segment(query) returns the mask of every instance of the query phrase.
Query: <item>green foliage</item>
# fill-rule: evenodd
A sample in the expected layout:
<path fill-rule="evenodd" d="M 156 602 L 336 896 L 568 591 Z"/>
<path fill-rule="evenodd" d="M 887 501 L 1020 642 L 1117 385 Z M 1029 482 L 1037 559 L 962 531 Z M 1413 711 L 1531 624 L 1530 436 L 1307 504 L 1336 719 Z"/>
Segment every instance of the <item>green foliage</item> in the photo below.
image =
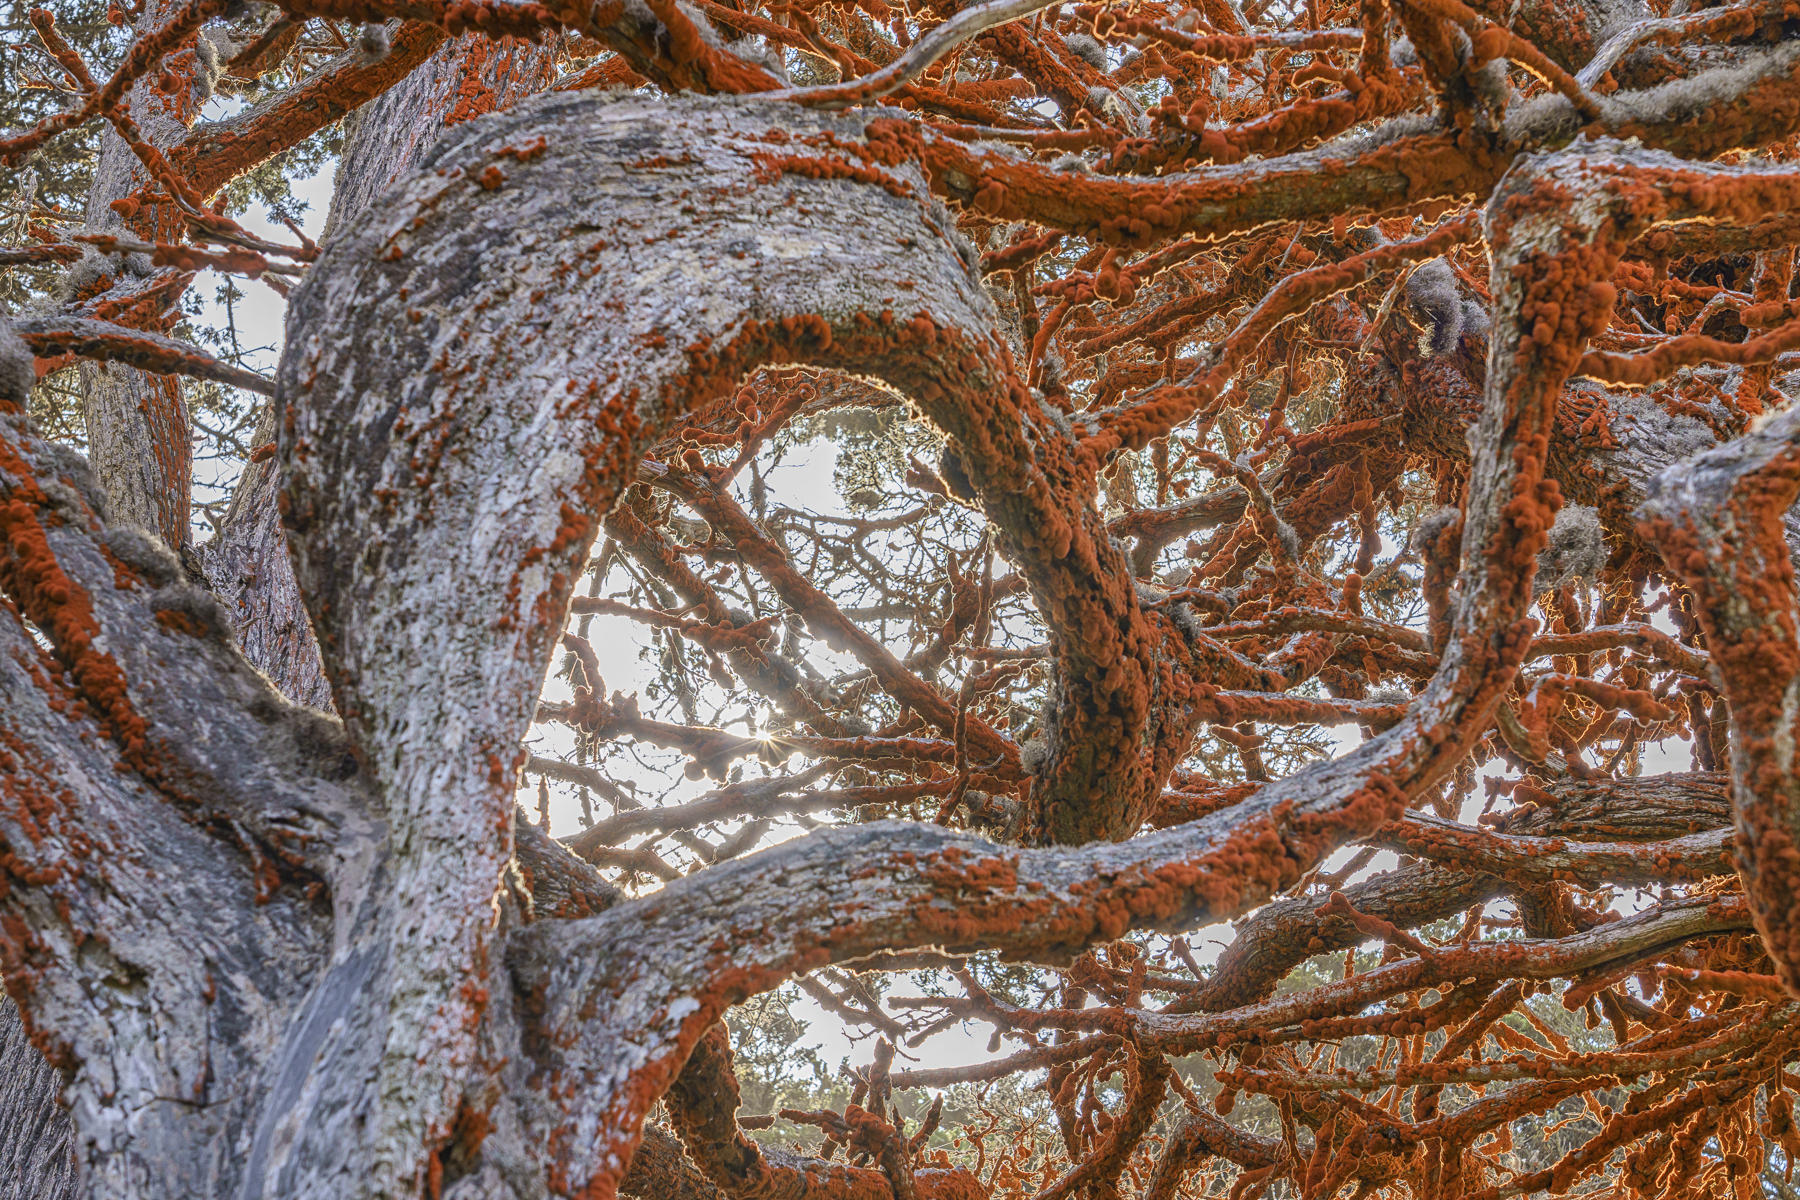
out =
<path fill-rule="evenodd" d="M 63 133 L 34 151 L 13 170 L 0 170 L 0 245 L 19 246 L 38 240 L 34 233 L 48 234 L 53 240 L 72 230 L 82 219 L 104 126 L 91 122 Z M 34 5 L 25 0 L 0 0 L 0 129 L 24 129 L 77 103 L 76 91 L 60 65 L 45 50 L 28 18 Z M 131 28 L 108 20 L 108 0 L 58 0 L 52 7 L 58 31 L 85 59 L 96 78 L 102 78 L 118 64 L 131 40 Z M 0 268 L 0 305 L 15 311 L 50 293 L 62 268 L 53 265 Z"/>
<path fill-rule="evenodd" d="M 796 986 L 789 984 L 731 1009 L 727 1015 L 744 1114 L 773 1116 L 783 1109 L 814 1111 L 826 1108 L 840 1109 L 850 1096 L 850 1083 L 825 1062 L 816 1047 L 801 1044 L 808 1030 L 807 1022 L 791 1011 L 803 998 Z M 769 1145 L 788 1146 L 813 1136 L 813 1130 L 780 1118 L 771 1128 L 755 1131 L 755 1137 Z"/>

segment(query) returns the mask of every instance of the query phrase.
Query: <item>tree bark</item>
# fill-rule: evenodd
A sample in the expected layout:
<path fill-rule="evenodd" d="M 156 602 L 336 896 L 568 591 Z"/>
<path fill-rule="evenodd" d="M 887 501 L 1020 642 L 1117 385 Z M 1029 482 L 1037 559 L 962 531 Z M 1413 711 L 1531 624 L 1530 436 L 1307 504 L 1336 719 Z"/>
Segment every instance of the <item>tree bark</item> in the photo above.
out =
<path fill-rule="evenodd" d="M 359 121 L 342 158 L 330 225 L 339 228 L 418 160 L 447 119 L 466 120 L 542 87 L 548 80 L 549 52 L 536 43 L 507 39 L 497 45 L 473 34 L 442 47 L 424 70 L 391 89 L 377 114 Z M 332 706 L 311 629 L 294 579 L 278 515 L 278 465 L 267 460 L 248 464 L 219 535 L 200 552 L 210 588 L 226 606 L 240 651 L 293 702 L 325 710 Z M 142 524 L 170 538 L 176 510 L 165 503 L 178 483 L 184 488 L 192 469 L 159 462 L 160 448 L 186 436 L 185 409 L 179 427 L 152 427 L 156 414 L 181 401 L 177 376 L 86 364 L 89 430 L 106 441 L 91 459 L 107 477 L 108 516 L 115 525 Z M 0 1000 L 0 1042 L 13 1086 L 0 1091 L 0 1146 L 17 1147 L 16 1195 L 47 1200 L 76 1195 L 79 1187 L 69 1114 L 61 1099 L 63 1079 L 26 1040 L 16 1005 Z M 134 92 L 134 116 L 152 119 L 151 127 L 201 183 L 223 183 L 258 129 L 280 117 L 278 138 L 294 140 L 295 120 L 267 105 L 228 122 L 228 135 L 189 136 Z M 138 183 L 136 159 L 117 133 L 107 133 L 90 208 L 90 222 L 117 229 L 122 221 L 106 206 Z M 368 72 L 352 59 L 341 72 L 325 71 L 337 91 L 318 100 L 328 107 L 355 93 L 357 80 L 333 77 L 367 73 L 378 78 L 418 62 L 414 42 L 428 50 L 443 38 L 429 26 L 405 32 L 388 59 Z M 574 895 L 606 891 L 585 865 L 578 864 Z M 543 900 L 570 894 L 570 886 L 543 878 Z M 156 28 L 168 14 L 150 5 L 139 27 Z M 265 416 L 257 443 L 274 439 L 274 420 Z M 187 530 L 186 500 L 180 501 L 179 530 Z M 179 240 L 178 230 L 156 230 L 167 240 Z M 593 903 L 581 902 L 571 911 L 589 913 Z"/>
<path fill-rule="evenodd" d="M 547 86 L 553 58 L 546 46 L 517 39 L 490 40 L 477 33 L 443 42 L 439 31 L 423 26 L 401 32 L 416 39 L 429 33 L 437 48 L 401 81 L 347 118 L 349 131 L 338 169 L 324 239 L 328 244 L 359 219 L 370 203 L 415 165 L 443 129 L 514 102 Z M 207 580 L 231 612 L 245 656 L 272 679 L 285 695 L 299 703 L 328 710 L 332 703 L 311 625 L 295 581 L 277 508 L 281 484 L 279 463 L 269 459 L 247 464 L 217 535 L 201 551 Z M 273 442 L 277 425 L 272 410 L 258 423 L 255 445 Z"/>
<path fill-rule="evenodd" d="M 145 373 L 127 365 L 81 361 L 80 368 L 89 459 L 105 490 L 111 519 L 149 529 L 179 554 L 191 543 L 192 435 L 180 377 Z M 104 132 L 84 219 L 89 233 L 126 232 L 151 241 L 179 241 L 183 223 L 173 204 L 139 203 L 134 196 L 151 178 L 119 131 L 110 128 Z M 167 60 L 173 86 L 166 90 L 150 76 L 137 80 L 127 94 L 125 110 L 145 141 L 164 153 L 180 145 L 211 89 L 190 36 L 187 47 Z M 94 254 L 74 276 L 86 290 L 117 280 L 123 271 L 137 269 L 135 261 L 118 255 L 110 262 Z M 162 333 L 178 314 L 167 286 L 151 292 L 140 320 L 150 328 Z M 170 0 L 151 0 L 143 6 L 135 27 L 139 37 L 163 26 L 178 6 Z M 185 289 L 185 280 L 175 281 L 173 296 Z M 113 206 L 129 206 L 130 217 Z"/>
<path fill-rule="evenodd" d="M 340 228 L 294 299 L 275 430 L 289 549 L 340 719 L 286 701 L 233 645 L 230 620 L 153 537 L 111 522 L 91 471 L 26 429 L 15 371 L 0 376 L 0 816 L 5 981 L 38 1047 L 62 1075 L 81 1192 L 98 1196 L 600 1197 L 635 1188 L 703 1196 L 771 1181 L 804 1194 L 823 1168 L 762 1158 L 729 1131 L 716 1023 L 729 1006 L 816 967 L 926 947 L 1054 964 L 1134 929 L 1173 931 L 1238 915 L 1297 883 L 1340 844 L 1384 838 L 1417 846 L 1436 828 L 1403 813 L 1465 759 L 1531 653 L 1535 565 L 1561 499 L 1552 464 L 1559 408 L 1586 341 L 1610 319 L 1614 269 L 1635 238 L 1660 223 L 1735 219 L 1734 192 L 1754 188 L 1762 209 L 1794 205 L 1800 186 L 1776 169 L 1700 167 L 1616 141 L 1588 140 L 1510 161 L 1484 214 L 1495 309 L 1470 449 L 1455 588 L 1423 690 L 1388 728 L 1338 760 L 1316 764 L 1198 819 L 1132 838 L 1182 744 L 1175 701 L 1220 704 L 1218 691 L 1148 677 L 1162 653 L 1239 669 L 1236 657 L 1141 594 L 1091 499 L 1101 459 L 1163 419 L 1077 425 L 1022 380 L 974 262 L 927 179 L 972 160 L 889 115 L 827 116 L 751 99 L 546 97 L 453 130 L 399 184 Z M 1050 627 L 1059 664 L 1057 745 L 1039 791 L 1045 846 L 1020 848 L 925 824 L 845 824 L 624 899 L 515 815 L 522 741 L 598 525 L 641 472 L 698 496 L 721 481 L 703 461 L 644 463 L 682 419 L 769 364 L 853 372 L 909 396 L 954 442 L 968 494 L 984 506 Z M 1059 1022 L 1125 1030 L 1140 1051 L 1194 1052 L 1229 1034 L 1325 1020 L 1421 987 L 1627 968 L 1690 939 L 1744 930 L 1753 911 L 1727 897 L 1694 895 L 1542 945 L 1491 941 L 1413 957 L 1233 1015 L 1075 1010 Z M 1536 883 L 1577 852 L 1512 831 L 1434 850 Z M 670 1105 L 695 1157 L 638 1156 L 648 1113 L 694 1066 Z M 1251 228 L 1267 214 L 1184 209 L 1185 227 Z M 888 1172 L 889 1190 L 960 1196 L 964 1182 Z M 1675 846 L 1685 870 L 1714 863 L 1718 838 Z M 1794 61 L 1779 50 L 1744 78 L 1774 87 Z M 277 553 L 260 483 L 256 554 Z M 1604 877 L 1639 878 L 1637 865 L 1594 854 Z M 1455 1119 L 1506 1121 L 1491 1095 Z M 1735 780 L 1739 821 L 1767 795 Z M 34 1164 L 53 1191 L 67 1162 L 54 1153 Z M 875 1173 L 840 1173 L 852 1186 L 879 1195 Z M 906 664 L 861 650 L 902 683 Z M 0 359 L 23 354 L 0 327 Z"/>
<path fill-rule="evenodd" d="M 59 1097 L 63 1079 L 28 1040 L 16 1005 L 10 996 L 0 995 L 0 1079 L 7 1081 L 0 1089 L 0 1200 L 64 1200 L 77 1194 L 76 1160 L 71 1143 L 72 1125 Z"/>

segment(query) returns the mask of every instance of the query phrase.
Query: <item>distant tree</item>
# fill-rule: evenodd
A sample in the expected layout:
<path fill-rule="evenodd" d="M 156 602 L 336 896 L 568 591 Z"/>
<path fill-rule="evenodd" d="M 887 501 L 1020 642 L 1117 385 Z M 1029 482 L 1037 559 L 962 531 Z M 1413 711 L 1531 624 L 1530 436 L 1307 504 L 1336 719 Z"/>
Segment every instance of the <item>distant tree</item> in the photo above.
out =
<path fill-rule="evenodd" d="M 1788 1195 L 1800 1033 L 1800 618 L 1792 506 L 1800 490 L 1800 217 L 1800 43 L 1783 6 L 1455 1 L 936 5 L 370 0 L 70 2 L 62 11 L 7 9 L 0 374 L 0 1196 L 943 1200 L 1285 1195 L 1487 1200 L 1523 1194 Z M 251 201 L 293 218 L 292 178 L 339 160 L 323 244 L 253 235 L 236 218 Z M 291 300 L 279 371 L 258 375 L 234 335 L 239 279 L 269 281 Z M 933 1067 L 908 1057 L 937 1033 L 965 1025 L 992 1035 L 984 1061 Z M 805 1047 L 799 995 L 852 1036 L 850 1073 Z M 601 677 L 629 627 L 654 680 L 631 695 Z M 228 500 L 196 494 L 194 462 L 210 452 L 243 463 Z M 800 503 L 783 466 L 832 478 L 835 503 Z M 213 306 L 192 287 L 203 268 L 227 278 Z"/>

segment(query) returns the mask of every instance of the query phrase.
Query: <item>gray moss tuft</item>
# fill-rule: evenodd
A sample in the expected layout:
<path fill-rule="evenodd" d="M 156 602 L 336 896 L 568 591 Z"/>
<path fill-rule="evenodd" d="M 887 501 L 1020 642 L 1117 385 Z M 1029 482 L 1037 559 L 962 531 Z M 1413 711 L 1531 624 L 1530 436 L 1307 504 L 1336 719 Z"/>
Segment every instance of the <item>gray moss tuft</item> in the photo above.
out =
<path fill-rule="evenodd" d="M 1405 287 L 1407 298 L 1421 325 L 1419 341 L 1420 353 L 1436 356 L 1455 350 L 1464 327 L 1464 302 L 1453 270 L 1447 260 L 1440 257 L 1421 264 L 1408 277 Z"/>
<path fill-rule="evenodd" d="M 1577 580 L 1596 579 L 1608 556 L 1603 530 L 1597 509 L 1590 505 L 1568 504 L 1559 511 L 1549 535 L 1549 545 L 1538 556 L 1538 586 L 1540 590 L 1555 589 Z"/>
<path fill-rule="evenodd" d="M 1064 43 L 1074 55 L 1103 73 L 1109 69 L 1105 47 L 1091 35 L 1078 32 L 1065 36 Z"/>
<path fill-rule="evenodd" d="M 790 82 L 787 66 L 780 49 L 762 38 L 753 35 L 731 42 L 726 48 L 728 52 L 741 59 L 761 67 L 785 85 Z"/>
<path fill-rule="evenodd" d="M 379 61 L 386 58 L 391 48 L 390 36 L 386 24 L 371 22 L 362 26 L 359 36 L 358 51 L 366 58 L 373 61 Z"/>
<path fill-rule="evenodd" d="M 1462 520 L 1461 510 L 1455 506 L 1443 506 L 1428 513 L 1421 518 L 1410 540 L 1410 549 L 1423 558 L 1431 552 L 1431 548 L 1446 529 Z"/>
<path fill-rule="evenodd" d="M 1277 538 L 1288 558 L 1293 561 L 1298 561 L 1302 551 L 1301 539 L 1292 525 L 1278 517 L 1275 524 Z"/>
<path fill-rule="evenodd" d="M 1615 433 L 1656 447 L 1659 457 L 1672 461 L 1687 458 L 1713 448 L 1718 440 L 1705 424 L 1688 415 L 1668 413 L 1654 400 L 1639 394 L 1609 394 L 1606 401 L 1613 414 L 1611 422 Z"/>
<path fill-rule="evenodd" d="M 179 558 L 157 538 L 136 526 L 116 525 L 105 530 L 100 540 L 115 558 L 144 577 L 155 588 L 176 584 L 186 578 Z"/>
<path fill-rule="evenodd" d="M 1022 770 L 1028 775 L 1036 776 L 1049 761 L 1050 749 L 1047 739 L 1039 735 L 1026 741 L 1020 748 L 1020 761 Z"/>

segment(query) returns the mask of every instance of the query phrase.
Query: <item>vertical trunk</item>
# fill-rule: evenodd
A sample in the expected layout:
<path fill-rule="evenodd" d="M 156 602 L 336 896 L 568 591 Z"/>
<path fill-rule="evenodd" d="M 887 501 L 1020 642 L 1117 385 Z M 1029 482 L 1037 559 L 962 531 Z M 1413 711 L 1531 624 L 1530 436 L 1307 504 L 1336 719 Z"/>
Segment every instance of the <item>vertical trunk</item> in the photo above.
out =
<path fill-rule="evenodd" d="M 473 34 L 446 45 L 406 80 L 354 117 L 328 222 L 328 235 L 338 232 L 418 160 L 443 128 L 515 101 L 543 87 L 551 76 L 552 56 L 545 48 L 523 41 L 492 42 Z M 231 615 L 243 653 L 292 700 L 318 708 L 331 707 L 318 650 L 289 562 L 277 504 L 281 481 L 273 461 L 248 464 L 219 535 L 204 548 L 204 573 Z M 185 551 L 191 471 L 191 438 L 179 380 L 114 365 L 82 363 L 91 460 L 117 521 L 139 524 Z M 28 1040 L 18 1008 L 7 995 L 0 1000 L 0 1138 L 0 1200 L 65 1200 L 78 1192 L 70 1118 L 60 1099 L 64 1079 Z M 106 134 L 86 217 L 93 230 L 121 230 L 128 223 L 111 205 L 142 184 L 135 157 L 116 132 Z M 133 117 L 158 146 L 179 141 L 188 121 L 153 106 L 168 102 L 141 85 L 133 100 Z M 133 232 L 172 241 L 180 235 L 172 214 L 162 205 L 153 226 L 130 225 Z M 139 27 L 155 28 L 168 5 L 151 5 Z M 266 414 L 256 439 L 259 444 L 274 439 L 274 415 Z"/>
<path fill-rule="evenodd" d="M 553 58 L 551 47 L 515 38 L 491 39 L 476 32 L 448 41 L 405 80 L 346 119 L 348 137 L 336 178 L 325 238 L 336 237 L 403 174 L 419 162 L 444 129 L 507 106 L 546 87 L 552 78 Z"/>
<path fill-rule="evenodd" d="M 135 524 L 157 535 L 188 562 L 192 459 L 191 431 L 180 378 L 143 373 L 125 365 L 82 361 L 80 367 L 89 461 L 105 493 L 113 522 Z M 0 996 L 0 1077 L 8 1082 L 0 1091 L 0 1200 L 61 1200 L 76 1193 L 76 1169 L 69 1116 L 60 1101 L 63 1079 L 28 1040 L 19 1009 L 10 996 Z M 119 232 L 166 241 L 179 238 L 179 218 L 168 205 L 146 205 L 130 211 L 129 198 L 147 181 L 140 164 L 122 137 L 111 128 L 104 134 L 84 218 L 89 232 Z M 177 145 L 196 116 L 210 84 L 192 47 L 170 57 L 170 69 L 185 86 L 163 93 L 148 75 L 131 88 L 128 110 L 142 135 L 161 150 Z M 101 291 L 136 264 L 96 257 L 78 264 L 69 281 L 77 299 Z M 175 6 L 165 0 L 150 0 L 136 24 L 139 35 L 160 26 Z M 142 323 L 161 330 L 167 323 L 159 310 Z"/>
<path fill-rule="evenodd" d="M 192 448 L 187 406 L 177 377 L 147 374 L 125 365 L 85 363 L 80 367 L 83 389 L 83 412 L 90 458 L 105 486 L 113 521 L 139 525 L 157 534 L 166 543 L 180 552 L 188 543 L 188 517 L 191 493 Z"/>
<path fill-rule="evenodd" d="M 545 47 L 509 38 L 497 43 L 475 33 L 447 43 L 398 85 L 348 118 L 349 134 L 337 174 L 325 238 L 334 238 L 401 175 L 414 166 L 444 128 L 509 104 L 547 85 L 553 58 Z M 292 700 L 324 709 L 332 706 L 314 635 L 295 582 L 276 503 L 281 483 L 274 460 L 248 464 L 218 536 L 206 546 L 204 561 L 209 583 L 233 615 L 243 653 Z M 262 445 L 275 439 L 274 414 L 267 413 L 254 440 Z"/>
<path fill-rule="evenodd" d="M 192 440 L 188 412 L 178 377 L 147 374 L 123 365 L 84 362 L 80 366 L 89 460 L 105 490 L 113 521 L 136 524 L 157 534 L 170 547 L 181 553 L 188 546 L 192 467 Z M 105 132 L 84 218 L 89 233 L 122 232 L 150 240 L 180 241 L 182 220 L 172 204 L 138 204 L 136 195 L 150 178 L 117 130 Z M 213 62 L 191 43 L 165 60 L 174 86 L 164 91 L 159 76 L 149 75 L 135 83 L 128 94 L 128 110 L 142 137 L 164 152 L 180 143 L 210 92 Z M 77 297 L 102 290 L 134 269 L 129 257 L 125 261 L 92 259 L 76 266 L 71 281 Z M 134 322 L 163 333 L 179 314 L 172 296 L 159 294 Z M 136 26 L 139 36 L 162 26 L 177 6 L 165 0 L 147 2 Z"/>

